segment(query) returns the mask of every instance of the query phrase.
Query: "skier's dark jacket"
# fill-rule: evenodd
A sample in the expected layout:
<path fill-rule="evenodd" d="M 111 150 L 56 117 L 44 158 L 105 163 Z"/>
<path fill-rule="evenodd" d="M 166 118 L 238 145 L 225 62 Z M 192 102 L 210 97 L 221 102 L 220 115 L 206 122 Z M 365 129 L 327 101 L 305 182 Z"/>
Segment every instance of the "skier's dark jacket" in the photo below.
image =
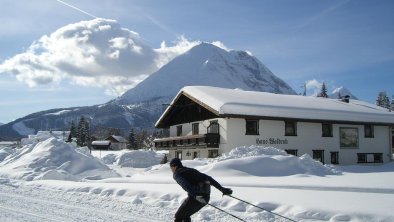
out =
<path fill-rule="evenodd" d="M 223 188 L 218 182 L 211 177 L 192 168 L 184 167 L 183 166 L 177 168 L 173 175 L 174 180 L 188 193 L 188 195 L 194 198 L 200 195 L 206 197 L 204 198 L 209 198 L 210 194 L 210 185 L 212 185 L 219 190 L 222 190 Z"/>

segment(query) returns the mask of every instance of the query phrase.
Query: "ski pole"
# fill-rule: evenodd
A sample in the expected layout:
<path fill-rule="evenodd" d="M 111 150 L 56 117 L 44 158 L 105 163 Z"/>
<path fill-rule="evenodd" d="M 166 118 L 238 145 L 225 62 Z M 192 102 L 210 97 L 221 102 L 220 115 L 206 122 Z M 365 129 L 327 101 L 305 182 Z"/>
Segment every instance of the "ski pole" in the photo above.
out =
<path fill-rule="evenodd" d="M 238 198 L 231 195 L 227 195 L 229 196 L 240 201 L 255 207 L 263 210 L 273 214 L 281 217 L 293 222 L 298 222 L 294 220 L 279 214 L 273 212 L 262 207 L 260 207 L 244 200 Z"/>
<path fill-rule="evenodd" d="M 230 215 L 235 218 L 236 218 L 241 221 L 246 222 L 246 221 L 241 218 L 237 217 L 237 216 L 230 213 L 224 210 L 209 203 L 206 204 L 212 207 L 225 213 Z"/>

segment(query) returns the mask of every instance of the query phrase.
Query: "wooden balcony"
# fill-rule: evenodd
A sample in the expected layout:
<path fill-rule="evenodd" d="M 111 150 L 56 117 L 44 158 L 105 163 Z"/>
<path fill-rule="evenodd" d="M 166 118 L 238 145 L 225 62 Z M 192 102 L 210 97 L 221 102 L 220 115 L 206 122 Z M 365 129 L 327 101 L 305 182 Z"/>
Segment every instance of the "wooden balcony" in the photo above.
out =
<path fill-rule="evenodd" d="M 182 136 L 170 137 L 162 138 L 158 138 L 154 140 L 155 145 L 156 149 L 161 150 L 165 150 L 185 148 L 219 148 L 220 140 L 220 135 L 217 133 L 209 133 L 205 134 L 201 134 Z"/>

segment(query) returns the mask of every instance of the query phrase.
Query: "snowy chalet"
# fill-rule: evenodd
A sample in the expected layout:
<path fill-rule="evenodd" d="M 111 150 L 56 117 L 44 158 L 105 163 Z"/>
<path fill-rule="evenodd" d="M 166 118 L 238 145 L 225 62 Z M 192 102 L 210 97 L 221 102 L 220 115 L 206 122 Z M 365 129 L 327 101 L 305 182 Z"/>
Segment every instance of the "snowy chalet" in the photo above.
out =
<path fill-rule="evenodd" d="M 113 150 L 119 150 L 126 149 L 127 147 L 127 141 L 124 137 L 120 136 L 112 135 L 105 139 L 105 141 L 110 141 L 110 146 L 109 148 Z"/>
<path fill-rule="evenodd" d="M 169 129 L 169 137 L 155 139 L 155 147 L 159 150 L 169 150 L 169 158 L 178 157 L 182 159 L 213 158 L 236 147 L 253 145 L 270 146 L 282 149 L 293 155 L 300 156 L 306 153 L 323 163 L 330 164 L 383 163 L 391 160 L 394 136 L 394 113 L 380 107 L 362 101 L 345 98 L 344 100 L 293 95 L 286 95 L 252 91 L 246 91 L 203 86 L 188 86 L 182 88 L 155 124 L 156 128 Z"/>

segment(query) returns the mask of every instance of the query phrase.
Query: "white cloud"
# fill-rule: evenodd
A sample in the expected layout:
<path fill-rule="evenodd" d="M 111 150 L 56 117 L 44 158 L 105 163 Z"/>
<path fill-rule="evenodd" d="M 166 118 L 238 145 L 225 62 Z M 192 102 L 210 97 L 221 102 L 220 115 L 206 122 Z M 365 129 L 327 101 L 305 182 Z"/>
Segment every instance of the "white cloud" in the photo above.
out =
<path fill-rule="evenodd" d="M 191 41 L 187 40 L 182 34 L 174 43 L 173 41 L 173 46 L 167 46 L 166 42 L 164 40 L 161 44 L 160 48 L 159 48 L 155 50 L 160 56 L 156 61 L 157 63 L 160 67 L 166 64 L 174 58 L 179 55 L 184 53 L 193 47 L 201 43 L 201 41 Z"/>
<path fill-rule="evenodd" d="M 314 79 L 306 81 L 305 85 L 307 92 L 307 94 L 313 93 L 311 94 L 316 95 L 320 92 L 323 82 L 319 82 L 318 80 Z"/>
<path fill-rule="evenodd" d="M 164 41 L 159 49 L 154 49 L 143 42 L 138 33 L 121 27 L 115 20 L 101 19 L 94 19 L 89 21 L 83 21 L 65 26 L 48 35 L 44 35 L 30 46 L 26 52 L 16 55 L 0 65 L 0 73 L 11 73 L 20 81 L 25 83 L 30 87 L 45 85 L 59 85 L 64 81 L 83 86 L 103 87 L 110 95 L 119 95 L 131 88 L 174 58 L 200 43 L 199 41 L 190 42 L 183 35 L 171 46 L 167 46 Z"/>
<path fill-rule="evenodd" d="M 230 51 L 232 50 L 230 49 L 226 46 L 220 41 L 213 41 L 212 44 L 229 52 Z M 248 53 L 250 53 L 249 51 Z"/>

